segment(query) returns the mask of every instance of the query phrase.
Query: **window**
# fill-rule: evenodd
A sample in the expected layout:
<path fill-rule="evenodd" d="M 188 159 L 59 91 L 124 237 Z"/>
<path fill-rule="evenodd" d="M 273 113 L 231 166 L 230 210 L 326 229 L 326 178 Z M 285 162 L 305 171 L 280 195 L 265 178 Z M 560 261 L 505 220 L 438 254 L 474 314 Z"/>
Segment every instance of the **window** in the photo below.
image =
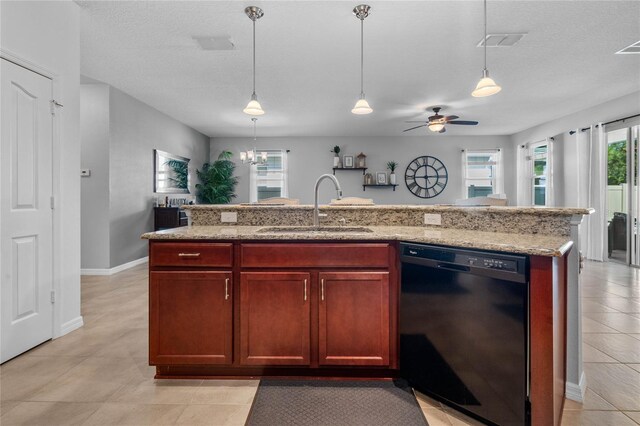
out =
<path fill-rule="evenodd" d="M 517 153 L 517 183 L 518 205 L 549 206 L 554 206 L 553 173 L 553 138 L 547 138 L 536 142 L 532 142 L 518 146 Z"/>
<path fill-rule="evenodd" d="M 500 149 L 495 149 L 491 150 L 462 150 L 464 178 L 463 179 L 464 187 L 463 189 L 465 198 L 480 197 L 485 197 L 491 194 L 500 194 L 503 192 L 502 173 L 502 165 L 500 159 Z"/>
<path fill-rule="evenodd" d="M 266 163 L 251 166 L 250 181 L 250 201 L 255 202 L 269 198 L 278 197 L 288 197 L 287 158 L 287 152 L 283 150 L 258 150 L 258 152 L 267 152 L 267 159 Z"/>
<path fill-rule="evenodd" d="M 548 181 L 549 169 L 549 146 L 546 142 L 547 141 L 531 145 L 530 149 L 530 153 L 532 168 L 532 181 L 531 185 L 532 189 L 532 204 L 541 206 L 548 205 L 549 199 Z"/>

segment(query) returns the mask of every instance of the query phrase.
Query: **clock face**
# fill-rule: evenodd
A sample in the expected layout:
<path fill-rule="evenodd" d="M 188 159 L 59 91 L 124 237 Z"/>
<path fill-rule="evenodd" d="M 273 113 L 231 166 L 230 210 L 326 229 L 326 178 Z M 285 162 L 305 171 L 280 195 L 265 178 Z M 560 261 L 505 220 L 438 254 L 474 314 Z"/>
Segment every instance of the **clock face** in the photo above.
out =
<path fill-rule="evenodd" d="M 422 198 L 433 198 L 442 192 L 446 186 L 448 179 L 448 173 L 446 168 L 442 162 L 435 157 L 427 156 L 422 156 L 413 160 L 408 166 L 405 173 L 405 181 L 408 189 L 416 196 Z"/>

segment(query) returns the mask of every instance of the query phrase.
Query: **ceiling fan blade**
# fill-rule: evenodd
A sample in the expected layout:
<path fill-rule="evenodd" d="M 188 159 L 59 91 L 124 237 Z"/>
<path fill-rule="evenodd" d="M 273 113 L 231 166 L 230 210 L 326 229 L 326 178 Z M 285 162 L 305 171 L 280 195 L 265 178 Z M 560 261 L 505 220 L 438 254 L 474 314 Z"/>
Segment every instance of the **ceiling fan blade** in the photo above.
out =
<path fill-rule="evenodd" d="M 476 125 L 479 123 L 476 121 L 467 121 L 459 120 L 457 121 L 452 121 L 448 122 L 448 124 L 465 125 Z"/>
<path fill-rule="evenodd" d="M 404 130 L 402 131 L 405 132 L 419 128 L 427 126 L 427 124 L 422 124 L 422 125 L 414 127 Z"/>
<path fill-rule="evenodd" d="M 437 133 L 445 133 L 446 132 L 446 128 L 443 127 L 442 130 L 441 130 Z"/>
<path fill-rule="evenodd" d="M 450 116 L 446 116 L 445 119 L 447 121 L 455 120 L 459 118 L 459 116 L 453 115 L 448 115 Z"/>
<path fill-rule="evenodd" d="M 428 123 L 424 120 L 419 120 L 421 121 L 405 121 L 405 123 Z"/>

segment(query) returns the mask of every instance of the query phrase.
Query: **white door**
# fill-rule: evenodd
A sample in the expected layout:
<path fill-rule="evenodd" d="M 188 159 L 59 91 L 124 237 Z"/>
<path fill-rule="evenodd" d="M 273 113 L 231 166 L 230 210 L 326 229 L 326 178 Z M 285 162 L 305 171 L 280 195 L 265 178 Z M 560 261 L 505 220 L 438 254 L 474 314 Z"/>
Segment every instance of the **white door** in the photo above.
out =
<path fill-rule="evenodd" d="M 0 362 L 6 361 L 51 338 L 53 313 L 51 300 L 52 282 L 52 212 L 51 207 L 52 185 L 52 143 L 53 123 L 49 105 L 52 95 L 52 80 L 2 59 L 0 72 L 1 78 L 0 196 L 0 305 L 1 311 Z"/>

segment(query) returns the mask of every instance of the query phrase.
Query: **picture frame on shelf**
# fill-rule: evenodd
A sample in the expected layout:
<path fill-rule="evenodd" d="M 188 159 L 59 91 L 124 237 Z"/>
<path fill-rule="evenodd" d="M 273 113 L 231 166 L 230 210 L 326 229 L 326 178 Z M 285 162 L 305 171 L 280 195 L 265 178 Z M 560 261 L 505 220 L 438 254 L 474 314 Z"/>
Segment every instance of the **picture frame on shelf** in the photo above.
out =
<path fill-rule="evenodd" d="M 353 168 L 354 166 L 354 157 L 352 156 L 345 156 L 347 155 L 343 156 L 343 167 L 346 168 Z"/>
<path fill-rule="evenodd" d="M 388 184 L 386 172 L 376 172 L 376 185 L 386 185 Z"/>

